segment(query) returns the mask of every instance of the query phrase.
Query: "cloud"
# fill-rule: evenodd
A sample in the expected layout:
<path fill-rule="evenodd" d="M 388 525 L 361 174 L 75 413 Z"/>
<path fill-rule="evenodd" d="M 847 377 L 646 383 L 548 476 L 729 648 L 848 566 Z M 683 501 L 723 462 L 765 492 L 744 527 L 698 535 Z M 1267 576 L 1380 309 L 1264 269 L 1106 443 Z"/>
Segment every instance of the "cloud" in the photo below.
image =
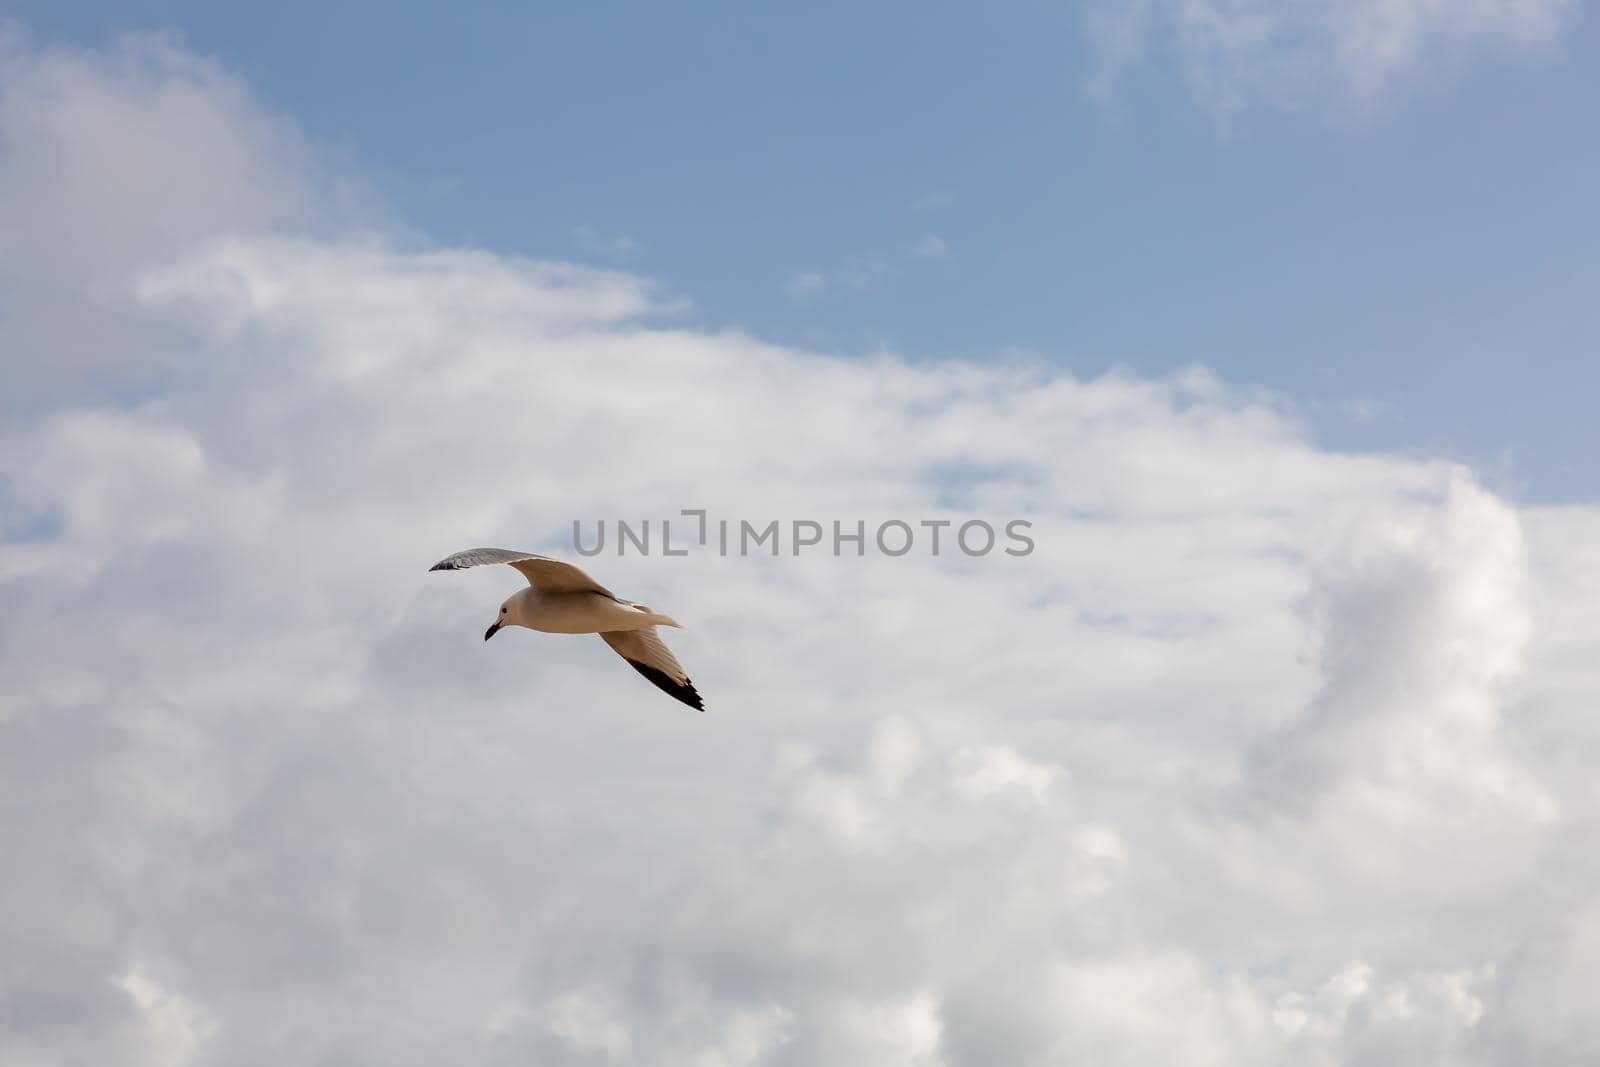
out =
<path fill-rule="evenodd" d="M 895 264 L 875 252 L 850 257 L 832 269 L 800 271 L 791 277 L 786 287 L 790 297 L 802 299 L 829 292 L 869 293 L 879 290 L 896 277 Z M 949 245 L 942 237 L 927 231 L 905 248 L 901 256 L 906 261 L 929 263 L 937 262 L 950 265 L 953 253 Z"/>
<path fill-rule="evenodd" d="M 1180 63 L 1202 101 L 1222 114 L 1250 105 L 1296 106 L 1331 94 L 1368 107 L 1405 78 L 1447 53 L 1497 47 L 1523 48 L 1544 45 L 1555 39 L 1578 10 L 1577 0 L 1319 0 L 1289 4 L 1266 0 L 1138 0 L 1132 3 L 1097 3 L 1086 10 L 1087 26 L 1100 63 L 1093 90 L 1105 95 L 1125 69 L 1153 50 Z"/>
<path fill-rule="evenodd" d="M 783 1064 L 1590 1062 L 1600 1049 L 1579 993 L 1600 970 L 1592 709 L 1600 518 L 1594 508 L 1517 510 L 1450 463 L 1319 449 L 1280 403 L 1197 370 L 1163 379 L 1078 378 L 1041 363 L 844 360 L 681 324 L 648 280 L 613 271 L 409 245 L 367 225 L 340 227 L 336 198 L 235 81 L 166 43 L 66 54 L 11 40 L 1 174 L 27 171 L 17 143 L 102 152 L 72 132 L 200 115 L 222 152 L 172 153 L 159 141 L 116 142 L 126 169 L 205 189 L 213 204 L 173 240 L 137 233 L 106 263 L 67 256 L 6 370 L 32 392 L 0 430 L 0 847 L 9 862 L 0 890 L 0 1063 Z M 674 640 L 711 710 L 681 714 L 591 638 L 478 637 L 512 580 L 491 571 L 428 575 L 431 560 L 478 542 L 566 552 L 573 517 L 675 515 L 682 506 L 753 518 L 1030 518 L 1038 549 L 1027 557 L 596 558 L 602 580 L 690 623 Z M 73 249 L 92 247 L 100 184 L 71 193 L 7 179 L 0 208 Z M 57 375 L 53 356 L 85 336 L 118 339 L 85 363 L 143 383 L 132 395 Z"/>
<path fill-rule="evenodd" d="M 325 177 L 296 126 L 259 108 L 242 82 L 163 37 L 129 37 L 101 53 L 35 48 L 21 29 L 0 25 L 0 274 L 0 347 L 27 369 L 26 377 L 10 378 L 0 410 L 17 411 L 38 403 L 142 388 L 177 368 L 171 339 L 130 304 L 127 276 L 145 264 L 189 253 L 223 232 L 310 231 L 340 199 L 338 184 Z"/>
<path fill-rule="evenodd" d="M 154 1061 L 161 1067 L 184 1067 L 193 1061 L 199 1048 L 215 1029 L 214 1022 L 202 1017 L 191 1002 L 181 995 L 165 990 L 136 967 L 115 983 L 131 997 L 145 1018 Z"/>
<path fill-rule="evenodd" d="M 947 242 L 936 234 L 929 232 L 923 234 L 913 245 L 911 249 L 911 255 L 918 258 L 929 259 L 941 259 L 947 257 L 951 254 L 951 250 Z"/>
<path fill-rule="evenodd" d="M 626 261 L 635 257 L 640 253 L 641 247 L 638 241 L 624 234 L 605 233 L 585 223 L 574 228 L 573 235 L 580 249 L 589 255 L 612 261 Z"/>
<path fill-rule="evenodd" d="M 804 271 L 794 276 L 789 285 L 789 289 L 792 295 L 802 295 L 819 291 L 827 286 L 827 277 L 819 271 Z"/>
<path fill-rule="evenodd" d="M 792 296 L 801 297 L 829 290 L 843 290 L 857 292 L 868 292 L 882 285 L 892 272 L 890 266 L 880 255 L 869 253 L 850 257 L 835 267 L 826 271 L 808 270 L 797 273 L 789 282 L 788 291 Z"/>

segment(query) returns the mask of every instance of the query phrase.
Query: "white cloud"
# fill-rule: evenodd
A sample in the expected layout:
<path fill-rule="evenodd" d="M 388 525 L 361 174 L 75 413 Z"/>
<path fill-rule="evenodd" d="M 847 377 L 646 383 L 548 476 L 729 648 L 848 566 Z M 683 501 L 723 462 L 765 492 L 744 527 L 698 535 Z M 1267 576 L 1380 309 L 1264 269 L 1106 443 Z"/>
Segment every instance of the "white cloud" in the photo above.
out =
<path fill-rule="evenodd" d="M 794 276 L 789 285 L 790 292 L 794 295 L 802 295 L 822 290 L 827 284 L 827 277 L 820 271 L 803 271 Z"/>
<path fill-rule="evenodd" d="M 613 1062 L 624 1062 L 630 1053 L 631 1043 L 628 1026 L 615 1007 L 582 992 L 569 992 L 553 1000 L 544 1010 L 544 1026 L 578 1053 L 597 1051 Z"/>
<path fill-rule="evenodd" d="M 116 981 L 137 1006 L 146 1023 L 152 1058 L 157 1067 L 185 1067 L 194 1061 L 196 1054 L 215 1029 L 215 1023 L 189 999 L 179 994 L 165 989 L 136 966 Z"/>
<path fill-rule="evenodd" d="M 1524 48 L 1550 43 L 1577 11 L 1579 0 L 1300 0 L 1135 0 L 1092 4 L 1086 14 L 1091 39 L 1099 54 L 1100 69 L 1093 88 L 1107 93 L 1122 71 L 1152 49 L 1180 61 L 1200 97 L 1212 108 L 1224 113 L 1251 104 L 1296 105 L 1329 93 L 1369 106 L 1396 82 L 1442 56 L 1468 49 L 1500 47 Z"/>
<path fill-rule="evenodd" d="M 638 255 L 642 248 L 637 240 L 624 234 L 603 232 L 585 223 L 574 228 L 573 235 L 579 247 L 587 254 L 611 261 L 627 261 Z"/>
<path fill-rule="evenodd" d="M 930 231 L 921 235 L 912 246 L 911 253 L 914 257 L 926 259 L 942 259 L 947 257 L 952 253 L 948 241 Z"/>
<path fill-rule="evenodd" d="M 60 267 L 57 311 L 41 311 L 6 369 L 39 388 L 0 432 L 0 851 L 12 860 L 0 885 L 0 1064 L 187 1062 L 822 1064 L 1155 1063 L 1590 1062 L 1600 1051 L 1581 993 L 1600 970 L 1592 644 L 1600 632 L 1600 516 L 1591 508 L 1520 512 L 1447 463 L 1321 451 L 1275 403 L 1196 371 L 1169 379 L 1076 379 L 1045 366 L 838 359 L 663 322 L 652 285 L 626 274 L 317 232 L 247 195 L 211 190 L 220 207 L 181 241 L 131 239 L 117 264 Z M 598 640 L 477 636 L 510 579 L 494 573 L 427 575 L 430 561 L 475 542 L 563 550 L 572 517 L 662 515 L 697 506 L 754 518 L 1030 517 L 1039 549 L 1027 558 L 595 559 L 604 580 L 689 622 L 675 642 L 711 707 L 691 717 L 630 676 Z M 50 108 L 0 102 L 49 145 L 74 123 L 151 125 L 182 97 L 238 152 L 183 156 L 183 183 L 274 189 L 315 217 L 324 195 L 236 84 L 179 53 L 141 69 L 143 91 L 108 92 L 126 55 L 45 53 L 12 41 L 8 70 L 71 70 Z M 133 373 L 162 337 L 161 388 L 134 402 L 65 387 L 44 358 L 84 330 L 119 338 L 134 322 Z M 89 247 L 97 216 L 13 182 L 0 191 L 68 245 Z M 173 157 L 135 142 L 127 166 L 158 175 Z"/>
<path fill-rule="evenodd" d="M 735 1011 L 713 1045 L 701 1050 L 689 1059 L 689 1067 L 754 1067 L 771 1061 L 792 1037 L 793 1018 L 791 1013 L 777 1006 L 769 1005 L 763 1008 Z"/>
<path fill-rule="evenodd" d="M 851 1037 L 850 1062 L 866 1062 L 891 1067 L 942 1067 L 944 1061 L 940 1053 L 940 1041 L 943 1028 L 935 1001 L 926 993 L 916 995 L 901 1003 L 880 1004 L 869 1006 L 851 1005 L 845 1015 L 845 1027 Z"/>
<path fill-rule="evenodd" d="M 964 749 L 956 753 L 954 761 L 956 790 L 966 796 L 975 799 L 1011 794 L 1019 795 L 1037 804 L 1046 804 L 1048 791 L 1060 770 L 1052 765 L 1030 762 L 1003 745 L 990 745 L 975 749 Z"/>
<path fill-rule="evenodd" d="M 1216 984 L 1197 961 L 1183 954 L 1169 953 L 1141 953 L 1100 961 L 1064 962 L 1052 968 L 1048 994 L 1062 1013 L 1061 1034 L 1052 1041 L 1049 1058 L 1057 1062 L 1092 1062 L 1109 1066 L 1175 1063 L 1204 1067 L 1265 1062 L 1268 1043 L 1261 1006 L 1248 988 L 1236 980 Z"/>
<path fill-rule="evenodd" d="M 850 256 L 832 268 L 802 270 L 789 278 L 786 287 L 789 296 L 798 299 L 809 298 L 825 293 L 869 293 L 880 289 L 897 276 L 896 264 L 899 260 L 928 263 L 939 262 L 949 266 L 953 257 L 949 244 L 936 233 L 924 232 L 893 259 L 888 259 L 876 252 L 863 253 Z"/>
<path fill-rule="evenodd" d="M 876 252 L 851 256 L 829 270 L 805 270 L 794 275 L 788 284 L 788 290 L 791 296 L 801 297 L 831 290 L 865 292 L 878 288 L 890 275 L 890 265 Z"/>
<path fill-rule="evenodd" d="M 26 367 L 26 376 L 10 377 L 0 409 L 14 411 L 37 403 L 147 386 L 182 360 L 169 335 L 129 306 L 127 275 L 147 263 L 188 253 L 220 233 L 315 227 L 335 194 L 294 125 L 261 110 L 240 81 L 163 37 L 128 37 L 103 53 L 35 49 L 21 30 L 0 23 L 0 269 L 5 314 L 0 314 L 0 348 Z"/>

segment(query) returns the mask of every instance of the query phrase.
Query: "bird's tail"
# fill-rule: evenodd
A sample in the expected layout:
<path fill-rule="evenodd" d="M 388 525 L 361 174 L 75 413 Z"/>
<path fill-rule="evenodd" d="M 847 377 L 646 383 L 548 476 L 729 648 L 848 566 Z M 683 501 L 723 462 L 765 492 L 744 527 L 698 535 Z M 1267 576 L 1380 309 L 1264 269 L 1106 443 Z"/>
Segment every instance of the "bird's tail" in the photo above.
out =
<path fill-rule="evenodd" d="M 645 605 L 637 603 L 624 602 L 625 606 L 644 615 L 651 626 L 665 626 L 675 628 L 683 628 L 681 624 L 669 616 L 655 612 Z"/>

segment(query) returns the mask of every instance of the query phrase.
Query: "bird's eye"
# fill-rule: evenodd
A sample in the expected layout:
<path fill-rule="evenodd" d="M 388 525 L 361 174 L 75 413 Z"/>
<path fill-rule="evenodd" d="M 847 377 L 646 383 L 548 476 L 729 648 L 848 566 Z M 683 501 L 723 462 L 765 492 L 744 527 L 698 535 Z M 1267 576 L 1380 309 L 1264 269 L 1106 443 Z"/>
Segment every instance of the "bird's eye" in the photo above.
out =
<path fill-rule="evenodd" d="M 504 615 L 505 614 L 507 613 L 507 609 L 504 607 L 502 607 L 500 614 Z"/>

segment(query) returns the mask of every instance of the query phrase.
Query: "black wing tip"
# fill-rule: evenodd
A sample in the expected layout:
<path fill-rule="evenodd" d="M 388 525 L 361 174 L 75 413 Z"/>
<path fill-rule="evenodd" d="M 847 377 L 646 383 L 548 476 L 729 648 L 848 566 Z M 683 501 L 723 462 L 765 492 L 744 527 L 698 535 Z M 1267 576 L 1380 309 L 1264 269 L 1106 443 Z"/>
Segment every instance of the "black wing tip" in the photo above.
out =
<path fill-rule="evenodd" d="M 705 710 L 702 698 L 690 680 L 686 679 L 680 684 L 658 669 L 634 660 L 623 657 L 634 669 L 660 689 L 692 708 L 703 713 Z"/>
<path fill-rule="evenodd" d="M 678 699 L 690 707 L 702 713 L 706 711 L 702 698 L 690 680 L 686 679 L 681 687 L 675 686 L 670 692 Z"/>
<path fill-rule="evenodd" d="M 462 569 L 452 559 L 447 559 L 439 562 L 429 568 L 430 572 L 434 571 Z"/>

